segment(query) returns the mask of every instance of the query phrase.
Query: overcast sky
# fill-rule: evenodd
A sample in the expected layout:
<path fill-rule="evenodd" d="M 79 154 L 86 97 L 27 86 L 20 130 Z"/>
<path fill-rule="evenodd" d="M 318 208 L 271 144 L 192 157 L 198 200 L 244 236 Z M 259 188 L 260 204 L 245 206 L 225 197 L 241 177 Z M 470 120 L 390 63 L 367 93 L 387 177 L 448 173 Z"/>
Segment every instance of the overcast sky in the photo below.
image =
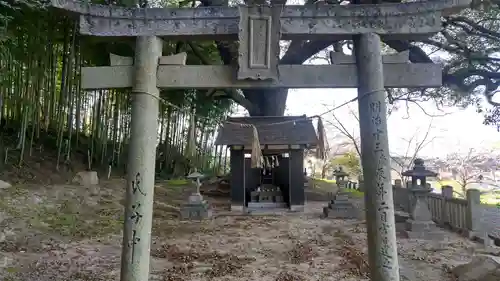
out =
<path fill-rule="evenodd" d="M 407 111 L 406 105 L 401 105 L 400 109 L 392 113 L 388 119 L 388 129 L 391 154 L 403 156 L 407 155 L 408 145 L 408 140 L 413 138 L 415 140 L 411 146 L 414 147 L 416 143 L 423 139 L 430 125 L 429 139 L 434 140 L 422 150 L 419 156 L 428 157 L 445 156 L 450 153 L 457 152 L 466 153 L 471 147 L 479 151 L 485 151 L 496 148 L 500 151 L 500 134 L 495 127 L 482 125 L 483 116 L 476 112 L 474 108 L 463 109 L 457 108 L 446 108 L 440 112 L 432 102 L 418 104 L 425 109 L 426 114 L 416 105 L 410 104 Z M 355 97 L 356 89 L 295 89 L 289 91 L 286 115 L 304 115 L 311 116 L 320 114 Z M 335 113 L 337 117 L 350 131 L 359 136 L 359 124 L 350 112 L 354 111 L 357 115 L 357 103 L 353 102 L 336 110 Z M 336 142 L 332 139 L 337 133 L 329 129 L 327 133 L 331 144 Z M 322 119 L 333 121 L 331 114 L 325 114 Z M 410 147 L 411 153 L 415 150 Z M 439 115 L 432 117 L 428 115 Z"/>
<path fill-rule="evenodd" d="M 445 116 L 431 117 L 427 115 L 416 105 L 410 105 L 407 112 L 406 105 L 401 105 L 400 109 L 390 115 L 388 121 L 388 128 L 391 154 L 405 155 L 409 140 L 415 135 L 417 140 L 423 138 L 431 122 L 432 128 L 429 135 L 434 139 L 431 144 L 423 149 L 420 156 L 444 156 L 449 153 L 456 152 L 464 152 L 471 148 L 489 150 L 500 143 L 500 134 L 495 127 L 482 125 L 483 116 L 476 112 L 474 108 L 463 109 L 455 108 L 447 108 L 443 110 L 448 114 L 438 110 L 432 102 L 420 103 L 428 114 Z M 298 89 L 290 90 L 287 102 L 287 115 L 299 115 L 304 114 L 311 116 L 325 112 L 327 108 L 332 108 L 356 97 L 356 89 Z M 337 118 L 353 131 L 359 134 L 359 125 L 356 119 L 351 115 L 349 111 L 357 111 L 357 103 L 354 102 L 335 111 Z M 323 119 L 331 119 L 331 115 L 326 114 Z M 334 132 L 329 131 L 329 137 L 333 138 Z"/>

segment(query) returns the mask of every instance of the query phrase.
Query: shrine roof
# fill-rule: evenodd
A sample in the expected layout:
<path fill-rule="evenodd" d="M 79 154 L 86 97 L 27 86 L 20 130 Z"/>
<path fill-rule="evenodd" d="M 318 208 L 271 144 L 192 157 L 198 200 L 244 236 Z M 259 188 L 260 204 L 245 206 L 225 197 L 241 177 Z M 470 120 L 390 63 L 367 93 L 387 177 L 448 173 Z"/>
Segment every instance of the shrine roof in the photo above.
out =
<path fill-rule="evenodd" d="M 406 171 L 402 172 L 402 176 L 415 177 L 434 177 L 438 176 L 438 173 L 431 171 L 427 169 L 426 168 L 424 164 L 424 160 L 420 158 L 416 158 L 413 162 L 414 162 L 414 166 L 413 169 Z"/>
<path fill-rule="evenodd" d="M 219 129 L 215 143 L 217 145 L 251 145 L 253 134 L 253 129 L 249 126 L 244 126 L 244 124 L 250 124 L 255 126 L 258 132 L 260 144 L 263 145 L 269 144 L 274 145 L 308 145 L 312 147 L 316 146 L 318 142 L 318 138 L 311 119 L 309 119 L 304 115 L 300 116 L 277 116 L 255 117 L 229 117 L 226 121 Z"/>

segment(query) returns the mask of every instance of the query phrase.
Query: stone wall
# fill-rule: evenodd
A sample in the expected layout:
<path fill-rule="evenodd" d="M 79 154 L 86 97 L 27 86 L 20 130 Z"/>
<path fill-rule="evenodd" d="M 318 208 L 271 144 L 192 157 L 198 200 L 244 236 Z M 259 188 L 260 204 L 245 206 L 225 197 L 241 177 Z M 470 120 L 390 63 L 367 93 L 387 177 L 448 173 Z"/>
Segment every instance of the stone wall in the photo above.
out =
<path fill-rule="evenodd" d="M 489 234 L 494 237 L 500 239 L 500 207 L 496 206 L 488 205 L 481 204 L 481 209 L 479 213 L 480 214 L 481 224 L 483 225 L 482 228 L 486 230 L 488 234 Z"/>
<path fill-rule="evenodd" d="M 440 225 L 449 227 L 454 230 L 469 234 L 474 237 L 482 238 L 482 234 L 486 233 L 496 239 L 500 239 L 500 206 L 477 204 L 473 202 L 479 202 L 479 192 L 473 189 L 469 190 L 468 196 L 475 196 L 478 198 L 469 198 L 465 199 L 453 197 L 453 188 L 444 186 L 441 194 L 431 193 L 427 196 L 427 201 L 433 220 Z M 396 211 L 405 212 L 409 212 L 412 200 L 412 196 L 407 188 L 403 188 L 400 180 L 396 180 L 393 186 L 393 199 Z M 359 185 L 350 185 L 346 188 L 353 188 L 357 189 Z"/>
<path fill-rule="evenodd" d="M 400 211 L 409 212 L 408 208 L 409 204 L 409 194 L 408 189 L 404 188 L 393 187 L 393 199 L 396 211 Z"/>
<path fill-rule="evenodd" d="M 450 227 L 455 230 L 469 233 L 473 236 L 478 236 L 480 239 L 483 233 L 487 233 L 491 236 L 500 239 L 500 207 L 492 205 L 478 204 L 473 203 L 479 201 L 479 192 L 471 192 L 472 196 L 478 196 L 474 199 L 469 197 L 466 199 L 454 198 L 451 188 L 442 188 L 442 194 L 430 193 L 427 198 L 427 202 L 434 221 L 440 225 L 444 225 Z M 411 199 L 411 196 L 406 188 L 402 188 L 401 185 L 397 184 L 393 188 L 393 198 L 396 211 L 409 212 Z"/>

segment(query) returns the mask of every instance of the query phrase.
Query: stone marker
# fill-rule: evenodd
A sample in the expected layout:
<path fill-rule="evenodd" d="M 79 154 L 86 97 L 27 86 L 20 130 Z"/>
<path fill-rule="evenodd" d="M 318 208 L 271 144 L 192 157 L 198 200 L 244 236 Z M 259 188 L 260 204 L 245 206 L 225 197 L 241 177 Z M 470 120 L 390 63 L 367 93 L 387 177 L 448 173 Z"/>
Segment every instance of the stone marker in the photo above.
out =
<path fill-rule="evenodd" d="M 400 281 L 396 239 L 393 198 L 390 170 L 390 160 L 387 121 L 387 113 L 386 94 L 384 88 L 384 78 L 386 69 L 383 67 L 380 36 L 376 33 L 360 34 L 354 41 L 354 54 L 356 58 L 359 82 L 358 93 L 358 105 L 361 145 L 361 160 L 364 178 L 365 206 L 368 252 L 371 280 L 384 281 Z"/>
<path fill-rule="evenodd" d="M 200 192 L 200 185 L 201 187 L 200 178 L 204 178 L 204 175 L 196 171 L 187 176 L 188 179 L 195 180 L 197 189 L 196 192 L 190 195 L 188 201 L 182 205 L 180 210 L 182 219 L 197 220 L 207 219 L 212 217 L 212 211 L 207 201 L 203 199 L 203 197 Z"/>
<path fill-rule="evenodd" d="M 489 254 L 496 256 L 500 256 L 500 247 L 496 246 L 495 243 L 494 239 L 491 238 L 489 234 L 485 231 L 483 231 L 481 239 L 483 243 L 484 249 L 479 250 L 478 252 Z"/>
<path fill-rule="evenodd" d="M 329 202 L 328 206 L 323 208 L 323 216 L 325 217 L 339 219 L 354 219 L 358 218 L 358 212 L 354 205 L 349 201 L 348 194 L 343 192 L 339 192 L 331 202 Z"/>
<path fill-rule="evenodd" d="M 460 265 L 456 267 L 452 270 L 452 274 L 457 277 L 457 281 L 500 281 L 500 257 L 489 255 L 477 255 L 473 257 L 472 261 L 466 264 Z"/>
<path fill-rule="evenodd" d="M 72 181 L 73 183 L 77 183 L 82 186 L 90 186 L 97 185 L 99 184 L 99 180 L 98 175 L 96 171 L 80 171 L 82 172 L 78 172 L 76 176 L 74 177 Z"/>

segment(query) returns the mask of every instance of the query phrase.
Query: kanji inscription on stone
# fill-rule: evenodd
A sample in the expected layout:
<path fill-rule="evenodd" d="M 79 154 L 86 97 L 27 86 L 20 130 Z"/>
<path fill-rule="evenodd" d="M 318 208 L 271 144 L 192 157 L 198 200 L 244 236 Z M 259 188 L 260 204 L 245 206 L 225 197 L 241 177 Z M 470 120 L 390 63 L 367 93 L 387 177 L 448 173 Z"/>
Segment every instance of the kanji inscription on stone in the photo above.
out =
<path fill-rule="evenodd" d="M 239 6 L 240 15 L 239 30 L 239 67 L 237 77 L 240 80 L 246 79 L 257 80 L 278 80 L 279 41 L 280 39 L 280 17 L 282 6 Z"/>

